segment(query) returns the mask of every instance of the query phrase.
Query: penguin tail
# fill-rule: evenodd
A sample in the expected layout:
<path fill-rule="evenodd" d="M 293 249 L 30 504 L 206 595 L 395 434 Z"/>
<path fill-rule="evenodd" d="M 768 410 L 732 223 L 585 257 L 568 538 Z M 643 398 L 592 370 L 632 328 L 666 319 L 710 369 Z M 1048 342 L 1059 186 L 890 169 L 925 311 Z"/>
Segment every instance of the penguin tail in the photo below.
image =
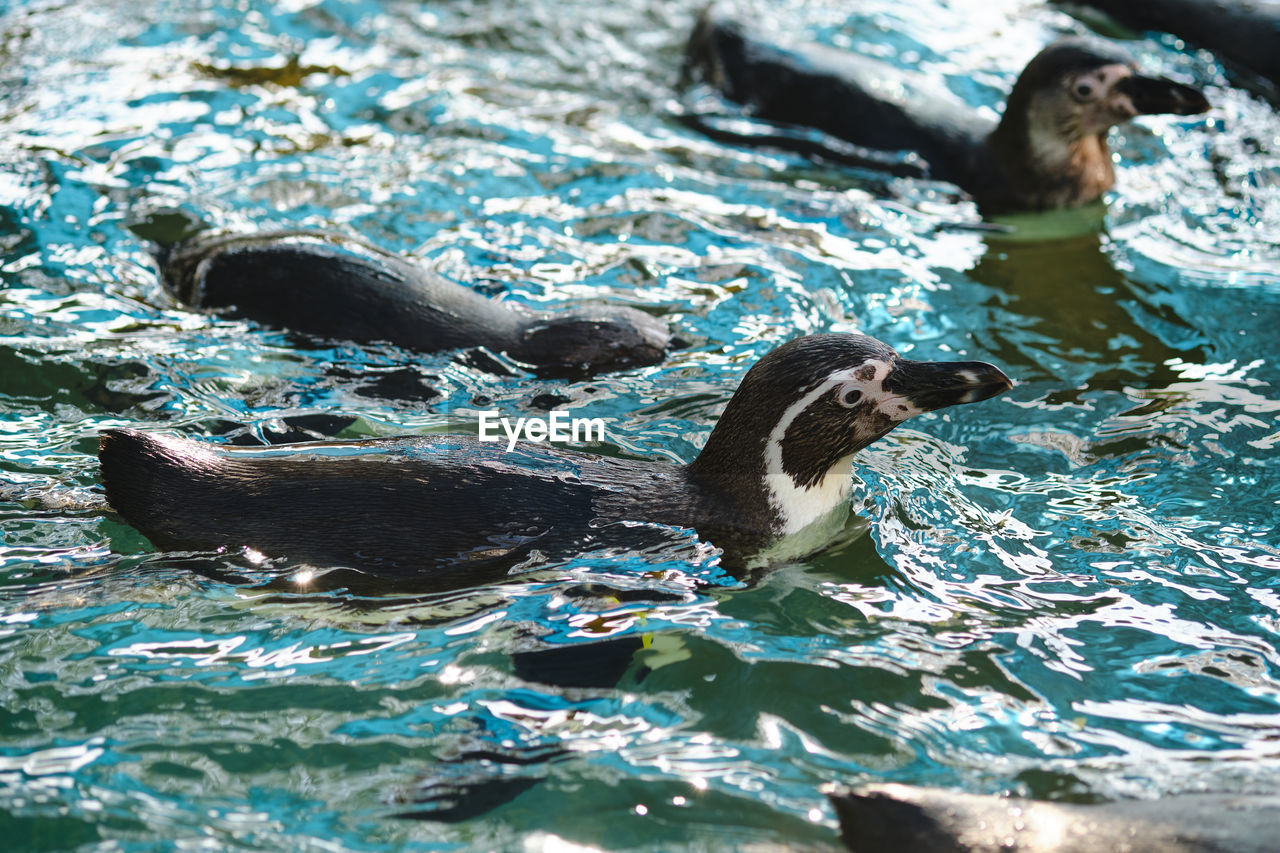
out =
<path fill-rule="evenodd" d="M 190 518 L 199 516 L 209 492 L 218 490 L 217 457 L 197 443 L 174 437 L 147 433 L 129 429 L 110 429 L 101 433 L 99 440 L 100 471 L 109 507 L 149 538 L 157 547 L 176 550 L 206 547 L 210 544 L 192 540 Z"/>

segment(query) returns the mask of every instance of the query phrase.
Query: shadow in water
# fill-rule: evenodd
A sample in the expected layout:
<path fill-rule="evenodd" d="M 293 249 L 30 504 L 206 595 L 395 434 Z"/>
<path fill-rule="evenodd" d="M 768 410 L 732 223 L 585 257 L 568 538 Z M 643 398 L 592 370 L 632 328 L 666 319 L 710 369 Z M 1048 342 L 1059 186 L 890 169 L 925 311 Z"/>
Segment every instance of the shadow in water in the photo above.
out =
<path fill-rule="evenodd" d="M 487 749 L 467 750 L 435 766 L 432 773 L 419 781 L 405 799 L 414 808 L 392 815 L 399 818 L 455 823 L 482 816 L 491 810 L 507 803 L 545 779 L 545 769 L 554 761 L 568 755 L 569 751 L 552 745 L 527 748 L 514 748 L 498 751 Z"/>
<path fill-rule="evenodd" d="M 1146 294 L 1133 287 L 1109 261 L 1100 233 L 1090 232 L 1062 238 L 1026 241 L 989 237 L 988 251 L 970 273 L 973 278 L 999 291 L 985 304 L 992 311 L 973 327 L 976 339 L 1003 363 L 1021 374 L 1022 381 L 1051 378 L 1062 380 L 1077 388 L 1116 389 L 1129 385 L 1164 387 L 1178 378 L 1165 363 L 1173 359 L 1204 360 L 1206 340 L 1196 327 L 1167 304 L 1157 305 Z"/>

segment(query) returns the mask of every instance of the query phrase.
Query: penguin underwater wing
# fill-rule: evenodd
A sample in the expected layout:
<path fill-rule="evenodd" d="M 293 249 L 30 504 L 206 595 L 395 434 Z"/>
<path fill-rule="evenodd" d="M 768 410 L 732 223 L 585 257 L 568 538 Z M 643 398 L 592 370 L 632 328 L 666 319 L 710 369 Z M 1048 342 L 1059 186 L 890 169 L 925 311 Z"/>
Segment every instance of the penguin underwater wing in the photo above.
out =
<path fill-rule="evenodd" d="M 1209 103 L 1198 90 L 1170 80 L 1140 75 L 1132 56 L 1115 45 L 1080 37 L 1064 38 L 1044 48 L 1021 72 L 999 122 L 987 119 L 940 84 L 916 72 L 908 72 L 878 60 L 820 45 L 781 45 L 708 7 L 701 15 L 687 45 L 685 78 L 702 80 L 761 119 L 812 127 L 851 143 L 871 149 L 917 152 L 928 164 L 928 176 L 957 184 L 972 196 L 985 214 L 1043 210 L 1089 204 L 1114 185 L 1114 169 L 1105 137 L 1109 128 L 1141 114 L 1193 115 L 1207 111 Z"/>
<path fill-rule="evenodd" d="M 543 551 L 572 556 L 583 542 L 608 542 L 639 524 L 692 529 L 724 553 L 725 566 L 737 566 L 775 540 L 803 530 L 849 504 L 853 455 L 915 414 L 993 397 L 1013 385 L 997 367 L 981 362 L 923 362 L 904 359 L 884 343 L 862 335 L 834 334 L 800 337 L 769 352 L 746 373 L 697 458 L 687 465 L 619 459 L 536 445 L 515 448 L 458 435 L 281 445 L 265 450 L 228 449 L 203 442 L 130 430 L 107 430 L 99 439 L 101 472 L 109 505 L 161 549 L 178 550 L 240 548 L 320 566 L 343 566 L 396 577 L 448 571 L 459 583 L 478 582 L 466 569 L 495 556 Z"/>

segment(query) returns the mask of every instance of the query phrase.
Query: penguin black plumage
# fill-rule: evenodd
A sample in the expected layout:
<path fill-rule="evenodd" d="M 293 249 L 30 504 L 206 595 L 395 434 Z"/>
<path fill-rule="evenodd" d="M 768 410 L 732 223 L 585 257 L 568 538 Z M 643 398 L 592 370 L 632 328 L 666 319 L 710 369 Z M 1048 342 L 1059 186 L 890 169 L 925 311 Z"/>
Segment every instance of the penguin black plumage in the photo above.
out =
<path fill-rule="evenodd" d="M 383 341 L 424 353 L 479 346 L 507 354 L 543 375 L 581 375 L 657 363 L 672 344 L 672 333 L 662 321 L 627 306 L 589 306 L 573 311 L 537 312 L 490 298 L 392 254 L 347 237 L 313 230 L 242 235 L 197 236 L 160 251 L 161 276 L 167 288 L 184 304 L 305 334 L 364 342 Z"/>
<path fill-rule="evenodd" d="M 1280 2 L 1274 0 L 1117 0 L 1076 0 L 1072 5 L 1081 4 L 1092 7 L 1131 27 L 1169 32 L 1193 45 L 1210 49 L 1219 53 L 1230 63 L 1260 75 L 1280 88 Z"/>
<path fill-rule="evenodd" d="M 699 78 L 765 120 L 812 127 L 865 148 L 915 152 L 927 162 L 930 177 L 955 183 L 971 195 L 986 214 L 1080 206 L 1096 200 L 1114 185 L 1114 168 L 1105 137 L 1110 128 L 1139 114 L 1168 113 L 1183 115 L 1202 113 L 1210 107 L 1201 92 L 1169 80 L 1138 75 L 1134 59 L 1115 45 L 1082 38 L 1064 38 L 1043 49 L 1021 72 L 998 124 L 984 117 L 938 83 L 872 58 L 820 45 L 793 46 L 777 43 L 708 7 L 702 14 L 689 41 L 686 57 L 686 78 Z"/>

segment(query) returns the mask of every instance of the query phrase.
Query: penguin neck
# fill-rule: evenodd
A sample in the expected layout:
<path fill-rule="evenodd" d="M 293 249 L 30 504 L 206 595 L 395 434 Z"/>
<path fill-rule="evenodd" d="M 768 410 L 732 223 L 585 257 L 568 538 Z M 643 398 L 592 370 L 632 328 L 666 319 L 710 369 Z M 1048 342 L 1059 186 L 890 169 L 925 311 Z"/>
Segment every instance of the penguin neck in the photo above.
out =
<path fill-rule="evenodd" d="M 1033 107 L 1007 110 L 999 125 L 988 138 L 986 144 L 991 159 L 1005 174 L 1011 185 L 1007 191 L 1022 207 L 1036 209 L 1077 206 L 1095 201 L 1114 185 L 1114 165 L 1105 135 L 1081 131 L 1073 122 L 1037 112 Z"/>
<path fill-rule="evenodd" d="M 687 468 L 690 480 L 743 523 L 777 536 L 793 534 L 826 517 L 846 503 L 852 490 L 852 458 L 860 446 L 797 459 L 790 457 L 784 467 L 784 443 L 792 423 L 818 397 L 831 389 L 824 383 L 790 405 L 776 422 L 767 422 L 766 406 L 755 406 L 741 394 L 732 398 L 700 454 Z"/>

